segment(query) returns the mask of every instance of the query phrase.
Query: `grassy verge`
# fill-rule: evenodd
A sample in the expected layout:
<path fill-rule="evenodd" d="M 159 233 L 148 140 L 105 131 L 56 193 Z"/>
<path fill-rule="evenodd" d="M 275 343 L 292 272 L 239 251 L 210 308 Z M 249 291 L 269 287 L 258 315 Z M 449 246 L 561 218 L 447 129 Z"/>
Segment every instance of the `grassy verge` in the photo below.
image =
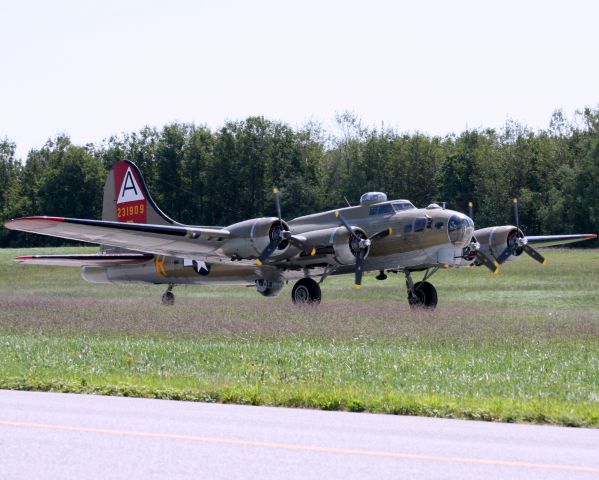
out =
<path fill-rule="evenodd" d="M 20 251 L 0 251 L 0 388 L 64 391 L 240 403 L 279 405 L 477 419 L 599 427 L 599 251 L 585 251 L 547 251 L 552 264 L 543 269 L 527 259 L 508 265 L 500 276 L 492 276 L 481 269 L 439 272 L 433 279 L 441 297 L 437 312 L 413 312 L 407 307 L 401 278 L 378 282 L 369 276 L 360 292 L 351 289 L 351 278 L 335 278 L 325 283 L 323 304 L 317 309 L 294 309 L 290 304 L 287 289 L 276 299 L 261 298 L 252 288 L 177 288 L 177 306 L 170 308 L 160 305 L 161 287 L 91 285 L 77 279 L 78 270 L 13 265 L 9 259 Z"/>

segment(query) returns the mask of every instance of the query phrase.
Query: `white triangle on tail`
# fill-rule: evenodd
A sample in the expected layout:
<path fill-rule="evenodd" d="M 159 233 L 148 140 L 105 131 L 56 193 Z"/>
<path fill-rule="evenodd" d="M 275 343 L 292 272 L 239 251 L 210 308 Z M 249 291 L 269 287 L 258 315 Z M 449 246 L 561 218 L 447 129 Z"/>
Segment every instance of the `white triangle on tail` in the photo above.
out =
<path fill-rule="evenodd" d="M 129 167 L 123 179 L 120 190 L 119 195 L 117 199 L 117 204 L 140 200 L 144 200 L 144 195 L 143 197 L 142 191 L 134 176 L 130 167 Z"/>

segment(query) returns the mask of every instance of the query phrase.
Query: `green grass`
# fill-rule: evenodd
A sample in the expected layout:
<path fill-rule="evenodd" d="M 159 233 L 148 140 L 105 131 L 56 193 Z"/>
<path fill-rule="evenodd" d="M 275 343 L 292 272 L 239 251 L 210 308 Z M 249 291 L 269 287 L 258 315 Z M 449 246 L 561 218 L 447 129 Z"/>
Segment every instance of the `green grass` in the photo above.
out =
<path fill-rule="evenodd" d="M 362 290 L 353 290 L 351 277 L 329 278 L 323 286 L 323 304 L 317 308 L 294 309 L 289 298 L 289 285 L 278 298 L 262 298 L 250 287 L 176 287 L 177 305 L 165 308 L 160 304 L 161 286 L 92 285 L 79 279 L 78 269 L 15 265 L 9 259 L 26 251 L 0 250 L 0 387 L 7 388 L 101 393 L 147 397 L 292 406 L 507 421 L 599 427 L 599 250 L 544 250 L 551 264 L 544 268 L 527 258 L 507 264 L 500 275 L 492 275 L 482 268 L 440 271 L 432 279 L 439 293 L 439 306 L 435 312 L 413 312 L 407 305 L 403 276 L 392 276 L 382 283 L 367 275 Z"/>

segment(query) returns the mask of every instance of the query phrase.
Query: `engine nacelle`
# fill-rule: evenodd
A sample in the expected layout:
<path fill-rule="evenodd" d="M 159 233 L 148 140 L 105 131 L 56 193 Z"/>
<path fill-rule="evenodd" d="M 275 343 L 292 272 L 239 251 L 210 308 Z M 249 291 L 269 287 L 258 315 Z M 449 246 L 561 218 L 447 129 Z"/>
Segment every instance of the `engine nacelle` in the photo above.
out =
<path fill-rule="evenodd" d="M 517 229 L 515 226 L 508 225 L 502 226 L 490 227 L 474 231 L 475 240 L 480 244 L 480 250 L 495 261 L 508 247 L 513 238 L 517 233 Z M 514 253 L 507 258 L 507 260 L 511 260 L 521 255 L 523 250 L 519 247 Z"/>
<path fill-rule="evenodd" d="M 356 263 L 356 257 L 358 250 L 358 246 L 356 240 L 351 238 L 346 228 L 342 227 L 335 227 L 326 229 L 314 231 L 302 234 L 307 240 L 307 244 L 316 246 L 317 254 L 330 254 L 337 263 L 341 265 L 352 265 Z M 353 232 L 361 239 L 368 239 L 367 234 L 361 229 L 357 227 L 352 227 Z M 365 257 L 368 255 L 370 246 L 366 249 Z"/>
<path fill-rule="evenodd" d="M 275 232 L 281 228 L 278 217 L 266 217 L 264 218 L 250 219 L 227 227 L 227 230 L 231 232 L 231 235 L 223 248 L 223 252 L 228 256 L 243 259 L 253 259 L 259 256 L 275 236 Z M 275 251 L 271 256 L 275 258 L 285 253 L 288 248 L 288 242 L 284 241 Z M 289 230 L 288 225 L 283 221 L 283 230 Z"/>

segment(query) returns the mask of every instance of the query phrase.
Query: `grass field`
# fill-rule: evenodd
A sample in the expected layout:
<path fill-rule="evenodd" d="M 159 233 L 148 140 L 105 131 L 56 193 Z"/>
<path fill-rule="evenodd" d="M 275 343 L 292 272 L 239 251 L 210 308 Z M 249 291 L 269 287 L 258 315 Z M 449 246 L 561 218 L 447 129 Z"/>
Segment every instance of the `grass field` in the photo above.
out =
<path fill-rule="evenodd" d="M 177 303 L 173 308 L 160 305 L 163 286 L 92 285 L 80 280 L 78 269 L 15 265 L 11 260 L 15 255 L 43 251 L 33 250 L 0 250 L 0 388 L 83 392 L 210 401 L 294 406 L 520 422 L 532 422 L 599 427 L 599 250 L 544 250 L 550 265 L 542 267 L 528 258 L 507 264 L 500 275 L 493 276 L 483 268 L 441 271 L 431 278 L 439 293 L 439 305 L 435 312 L 412 312 L 407 304 L 403 275 L 381 282 L 368 275 L 361 290 L 352 289 L 352 277 L 329 278 L 323 286 L 323 303 L 317 308 L 296 308 L 291 305 L 289 285 L 278 298 L 263 298 L 250 287 L 176 287 Z M 94 251 L 89 249 L 47 249 L 43 252 Z"/>

